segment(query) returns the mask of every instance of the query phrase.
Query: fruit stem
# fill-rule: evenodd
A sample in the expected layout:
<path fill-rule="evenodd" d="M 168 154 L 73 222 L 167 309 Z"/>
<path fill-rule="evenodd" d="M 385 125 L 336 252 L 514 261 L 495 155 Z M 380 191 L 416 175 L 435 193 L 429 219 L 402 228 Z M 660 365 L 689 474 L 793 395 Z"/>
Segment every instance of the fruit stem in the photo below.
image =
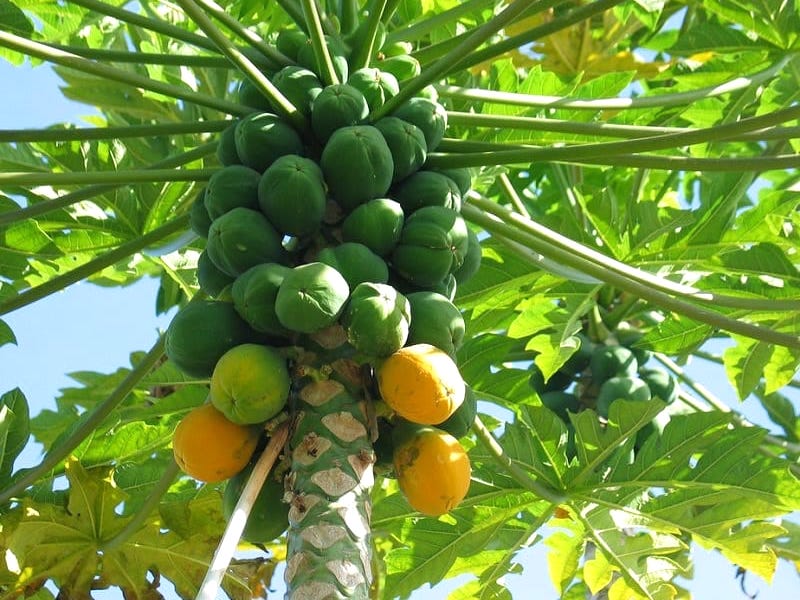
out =
<path fill-rule="evenodd" d="M 375 41 L 378 29 L 381 24 L 381 19 L 388 0 L 379 0 L 374 2 L 367 21 L 367 34 L 362 45 L 356 49 L 352 58 L 351 69 L 355 70 L 369 66 L 370 61 L 374 51 Z"/>
<path fill-rule="evenodd" d="M 63 172 L 6 172 L 0 173 L 0 185 L 34 186 L 43 185 L 63 186 L 74 185 L 116 183 L 121 185 L 130 184 L 162 182 L 197 181 L 207 181 L 220 167 L 199 169 L 135 169 L 119 171 Z"/>
<path fill-rule="evenodd" d="M 6 225 L 26 219 L 36 217 L 49 212 L 65 208 L 72 204 L 92 198 L 125 185 L 124 181 L 119 183 L 95 185 L 63 195 L 59 197 L 38 202 L 17 210 L 0 213 L 0 226 Z M 154 170 L 179 167 L 214 153 L 218 145 L 218 142 L 211 142 L 185 152 L 156 162 L 144 168 Z"/>
<path fill-rule="evenodd" d="M 143 503 L 136 512 L 126 523 L 124 527 L 111 538 L 101 544 L 100 550 L 103 552 L 109 552 L 118 548 L 132 535 L 138 531 L 156 507 L 179 473 L 180 469 L 175 461 L 171 460 L 164 472 L 154 486 Z"/>
<path fill-rule="evenodd" d="M 477 415 L 471 429 L 476 435 L 478 440 L 492 456 L 509 474 L 517 482 L 525 489 L 532 492 L 541 498 L 555 505 L 562 503 L 566 500 L 566 496 L 557 490 L 534 479 L 526 472 L 514 463 Z"/>
<path fill-rule="evenodd" d="M 71 285 L 101 271 L 106 268 L 143 250 L 149 246 L 187 228 L 189 221 L 189 214 L 178 217 L 162 226 L 121 245 L 110 251 L 100 255 L 76 268 L 59 275 L 23 292 L 11 297 L 4 302 L 0 303 L 0 315 L 6 314 L 23 307 Z"/>
<path fill-rule="evenodd" d="M 204 579 L 197 593 L 196 600 L 214 600 L 217 596 L 224 576 L 229 566 L 245 528 L 250 513 L 261 489 L 278 457 L 282 451 L 288 438 L 289 430 L 289 421 L 285 421 L 273 432 L 266 447 L 260 456 L 245 484 L 207 571 Z"/>
<path fill-rule="evenodd" d="M 301 0 L 301 4 L 304 16 L 309 29 L 308 33 L 312 46 L 315 59 L 319 72 L 322 77 L 323 81 L 326 85 L 333 85 L 341 83 L 335 70 L 329 50 L 326 42 L 319 11 L 315 0 Z"/>
<path fill-rule="evenodd" d="M 527 218 L 531 217 L 521 198 L 514 187 L 507 174 L 502 172 L 499 176 L 500 184 L 503 190 L 509 198 L 514 207 L 517 212 Z"/>

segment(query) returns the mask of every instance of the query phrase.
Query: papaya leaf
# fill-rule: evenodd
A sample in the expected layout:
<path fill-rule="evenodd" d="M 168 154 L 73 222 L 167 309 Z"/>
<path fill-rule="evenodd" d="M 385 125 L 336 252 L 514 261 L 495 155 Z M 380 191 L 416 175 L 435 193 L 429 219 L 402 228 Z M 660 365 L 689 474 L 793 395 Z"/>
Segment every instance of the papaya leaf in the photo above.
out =
<path fill-rule="evenodd" d="M 28 441 L 30 434 L 29 411 L 27 399 L 18 387 L 0 396 L 0 479 L 5 479 L 12 473 L 14 461 L 24 448 Z"/>
<path fill-rule="evenodd" d="M 12 344 L 16 345 L 17 341 L 16 337 L 12 329 L 5 320 L 0 319 L 0 347 L 7 344 Z"/>
<path fill-rule="evenodd" d="M 23 12 L 9 0 L 0 0 L 0 29 L 14 33 L 23 36 L 28 37 L 33 33 L 34 29 L 33 25 Z"/>
<path fill-rule="evenodd" d="M 774 348 L 769 344 L 752 339 L 735 337 L 737 344 L 726 349 L 723 355 L 725 370 L 729 380 L 736 390 L 740 400 L 746 399 L 755 389 L 761 380 L 764 370 L 770 359 Z"/>
<path fill-rule="evenodd" d="M 784 434 L 789 441 L 795 442 L 800 440 L 800 424 L 792 402 L 785 396 L 777 392 L 769 393 L 758 393 L 757 396 L 771 421 L 783 429 Z"/>
<path fill-rule="evenodd" d="M 583 529 L 578 522 L 573 523 L 567 520 L 564 524 L 564 528 L 556 531 L 546 538 L 544 543 L 548 547 L 547 560 L 548 572 L 552 583 L 559 594 L 563 595 L 577 574 L 580 560 L 584 553 L 586 542 Z"/>
<path fill-rule="evenodd" d="M 507 354 L 519 346 L 519 342 L 508 337 L 495 334 L 484 334 L 467 340 L 458 352 L 459 369 L 465 381 L 484 399 L 507 406 L 532 402 L 532 389 L 528 383 L 529 373 L 524 369 L 500 368 L 507 360 Z"/>

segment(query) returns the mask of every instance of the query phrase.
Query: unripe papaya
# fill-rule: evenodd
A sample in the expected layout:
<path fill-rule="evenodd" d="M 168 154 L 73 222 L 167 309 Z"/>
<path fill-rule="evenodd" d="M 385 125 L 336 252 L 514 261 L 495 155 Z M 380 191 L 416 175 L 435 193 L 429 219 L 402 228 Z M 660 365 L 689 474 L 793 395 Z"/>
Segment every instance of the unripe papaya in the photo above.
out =
<path fill-rule="evenodd" d="M 259 112 L 263 112 L 273 110 L 269 100 L 249 79 L 245 78 L 239 84 L 237 91 L 238 102 L 246 107 L 250 107 Z"/>
<path fill-rule="evenodd" d="M 390 98 L 399 93 L 399 85 L 397 79 L 390 73 L 371 67 L 365 67 L 352 72 L 347 81 L 349 85 L 359 90 L 365 98 L 371 112 L 382 106 Z"/>
<path fill-rule="evenodd" d="M 431 171 L 443 174 L 455 182 L 460 192 L 462 200 L 466 197 L 467 193 L 471 190 L 472 184 L 472 176 L 469 168 L 451 168 L 449 169 L 431 169 Z"/>
<path fill-rule="evenodd" d="M 288 514 L 290 506 L 283 501 L 285 491 L 283 481 L 270 473 L 264 482 L 251 509 L 242 535 L 243 539 L 253 544 L 266 544 L 280 537 L 288 527 Z M 222 513 L 227 522 L 232 516 L 237 503 L 252 472 L 255 463 L 251 462 L 248 466 L 228 480 L 223 493 Z"/>
<path fill-rule="evenodd" d="M 282 261 L 284 254 L 280 235 L 260 211 L 239 207 L 228 212 L 212 222 L 206 248 L 211 259 L 218 268 L 234 278 L 257 264 Z"/>
<path fill-rule="evenodd" d="M 312 103 L 311 110 L 311 124 L 315 135 L 320 142 L 326 143 L 335 130 L 348 126 L 359 125 L 365 122 L 369 111 L 367 101 L 359 90 L 347 84 L 336 84 L 325 87 L 316 97 Z"/>
<path fill-rule="evenodd" d="M 343 276 L 334 268 L 319 262 L 311 262 L 293 268 L 285 277 L 279 288 L 275 305 L 276 313 L 281 324 L 290 330 L 305 333 L 311 333 L 333 324 L 339 316 L 349 296 L 349 286 Z"/>
<path fill-rule="evenodd" d="M 247 166 L 261 173 L 279 157 L 288 154 L 302 154 L 304 150 L 302 139 L 293 128 L 273 113 L 253 113 L 245 117 L 237 124 L 235 132 L 237 152 L 242 163 Z"/>
<path fill-rule="evenodd" d="M 554 390 L 545 392 L 540 394 L 540 399 L 543 405 L 558 415 L 565 422 L 569 422 L 568 412 L 578 412 L 580 409 L 580 402 L 577 396 L 574 394 L 560 390 Z"/>
<path fill-rule="evenodd" d="M 410 214 L 424 206 L 440 206 L 457 211 L 461 211 L 461 194 L 455 182 L 445 175 L 432 171 L 416 171 L 394 187 L 390 193 L 391 197 L 399 202 L 406 214 Z"/>
<path fill-rule="evenodd" d="M 234 307 L 239 314 L 254 330 L 264 333 L 285 337 L 289 332 L 279 321 L 276 313 L 275 306 L 278 290 L 290 268 L 274 263 L 265 263 L 254 266 L 237 277 L 233 283 L 231 291 Z"/>
<path fill-rule="evenodd" d="M 409 42 L 402 41 L 398 41 L 382 45 L 379 52 L 385 57 L 391 57 L 411 53 L 413 49 L 413 45 Z"/>
<path fill-rule="evenodd" d="M 365 245 L 354 242 L 346 242 L 339 245 L 325 248 L 318 253 L 317 260 L 334 268 L 344 277 L 351 289 L 363 282 L 384 283 L 388 282 L 388 268 L 384 260 L 370 250 Z"/>
<path fill-rule="evenodd" d="M 410 79 L 417 76 L 421 73 L 421 66 L 418 60 L 413 56 L 406 54 L 399 54 L 394 56 L 387 56 L 382 60 L 377 62 L 377 66 L 383 71 L 393 74 L 399 82 Z"/>
<path fill-rule="evenodd" d="M 482 259 L 482 251 L 480 243 L 476 233 L 472 229 L 468 229 L 468 241 L 467 250 L 462 265 L 453 272 L 454 277 L 458 284 L 463 284 L 470 280 L 478 271 L 480 267 Z"/>
<path fill-rule="evenodd" d="M 306 236 L 314 233 L 319 229 L 325 213 L 326 201 L 325 185 L 322 173 L 316 162 L 296 155 L 285 155 L 277 159 L 266 170 L 261 177 L 257 189 L 258 204 L 263 212 L 279 232 L 296 236 Z"/>
<path fill-rule="evenodd" d="M 637 377 L 621 376 L 614 376 L 603 382 L 600 388 L 596 401 L 596 410 L 599 415 L 606 417 L 609 415 L 610 406 L 615 400 L 620 399 L 645 402 L 651 399 L 651 393 L 649 388 L 646 383 Z"/>
<path fill-rule="evenodd" d="M 638 370 L 638 363 L 632 351 L 624 346 L 598 346 L 593 352 L 590 361 L 590 367 L 593 379 L 597 382 L 602 382 L 614 376 L 622 376 L 631 377 L 635 376 Z"/>
<path fill-rule="evenodd" d="M 460 438 L 466 435 L 470 430 L 474 422 L 477 415 L 477 397 L 471 388 L 467 386 L 465 392 L 465 396 L 464 401 L 449 418 L 436 427 L 448 433 L 456 438 Z"/>
<path fill-rule="evenodd" d="M 279 32 L 276 38 L 275 43 L 277 50 L 287 57 L 296 62 L 300 50 L 308 41 L 308 37 L 304 32 L 297 29 L 290 29 L 283 28 Z"/>
<path fill-rule="evenodd" d="M 178 311 L 168 326 L 165 336 L 165 354 L 180 370 L 193 377 L 202 378 L 210 377 L 217 362 L 222 355 L 234 346 L 251 341 L 255 334 L 230 303 L 218 301 L 205 300 L 191 302 Z"/>
<path fill-rule="evenodd" d="M 208 255 L 207 251 L 204 249 L 200 254 L 198 258 L 196 273 L 197 278 L 200 288 L 211 297 L 217 297 L 226 288 L 234 282 L 234 278 L 221 270 L 215 265 Z"/>
<path fill-rule="evenodd" d="M 323 89 L 323 85 L 315 73 L 307 68 L 291 65 L 283 68 L 276 73 L 272 80 L 273 85 L 304 115 L 310 116 L 311 106 L 314 99 Z"/>
<path fill-rule="evenodd" d="M 385 140 L 379 130 L 372 126 L 362 125 L 341 128 L 335 131 L 326 144 L 322 153 L 320 163 L 325 179 L 334 198 L 346 212 L 350 212 L 359 205 L 371 199 L 384 197 L 391 184 L 394 167 L 391 152 Z"/>
<path fill-rule="evenodd" d="M 443 106 L 437 102 L 421 97 L 414 97 L 399 107 L 392 115 L 414 124 L 422 130 L 425 136 L 428 152 L 434 151 L 442 140 L 447 126 L 447 113 Z"/>
<path fill-rule="evenodd" d="M 211 220 L 216 219 L 236 207 L 243 207 L 253 209 L 258 209 L 258 188 L 260 173 L 243 165 L 230 165 L 216 171 L 210 177 L 206 187 L 204 203 Z"/>
<path fill-rule="evenodd" d="M 241 163 L 236 149 L 235 140 L 235 129 L 239 119 L 235 119 L 221 132 L 216 151 L 216 155 L 221 164 L 224 166 Z"/>
<path fill-rule="evenodd" d="M 192 231 L 202 238 L 207 238 L 209 229 L 212 221 L 205 206 L 205 188 L 202 188 L 194 200 L 190 210 L 190 227 Z"/>
<path fill-rule="evenodd" d="M 376 198 L 356 207 L 345 219 L 342 225 L 342 235 L 345 242 L 357 242 L 363 244 L 379 256 L 384 256 L 388 255 L 400 239 L 404 220 L 404 213 L 400 204 L 393 200 L 384 198 Z"/>
<path fill-rule="evenodd" d="M 408 339 L 408 344 L 427 343 L 433 345 L 453 356 L 461 345 L 465 332 L 465 324 L 462 314 L 454 304 L 443 295 L 432 291 L 419 291 L 407 295 L 411 310 L 411 323 Z"/>
<path fill-rule="evenodd" d="M 424 135 L 420 129 L 413 124 L 398 118 L 389 116 L 378 120 L 374 125 L 382 134 L 391 152 L 394 165 L 392 182 L 395 183 L 405 179 L 419 170 L 425 162 L 427 155 L 427 146 Z"/>
<path fill-rule="evenodd" d="M 411 318 L 409 301 L 390 285 L 364 282 L 357 285 L 353 290 L 340 320 L 347 334 L 348 340 L 358 351 L 368 356 L 382 358 L 392 354 L 404 346 L 408 337 L 409 325 Z"/>
<path fill-rule="evenodd" d="M 639 376 L 647 385 L 650 390 L 653 397 L 659 398 L 668 404 L 674 403 L 678 396 L 678 387 L 675 378 L 666 371 L 658 368 L 649 368 L 639 370 Z"/>

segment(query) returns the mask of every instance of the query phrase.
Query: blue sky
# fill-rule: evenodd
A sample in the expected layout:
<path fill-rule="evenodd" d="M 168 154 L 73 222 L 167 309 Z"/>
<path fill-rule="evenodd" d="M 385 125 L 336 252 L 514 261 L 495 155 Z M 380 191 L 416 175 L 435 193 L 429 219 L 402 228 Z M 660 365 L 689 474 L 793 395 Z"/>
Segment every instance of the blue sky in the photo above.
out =
<path fill-rule="evenodd" d="M 0 393 L 19 386 L 27 396 L 33 414 L 53 406 L 59 389 L 72 384 L 66 373 L 80 370 L 111 371 L 127 363 L 130 352 L 148 349 L 155 340 L 159 329 L 165 328 L 171 315 L 155 317 L 156 280 L 147 279 L 126 288 L 102 288 L 84 283 L 77 284 L 44 300 L 3 317 L 15 332 L 19 344 L 0 347 Z M 63 99 L 57 88 L 59 80 L 48 67 L 17 68 L 0 59 L 0 80 L 4 83 L 0 101 L 0 128 L 41 127 L 63 120 L 81 125 L 80 116 L 90 114 L 92 109 Z M 744 598 L 734 577 L 734 567 L 720 556 L 695 548 L 695 580 L 691 585 L 695 598 Z M 547 576 L 543 544 L 538 544 L 520 557 L 526 571 L 506 578 L 515 598 L 530 598 L 531 590 L 536 589 L 538 598 L 555 599 L 556 595 Z M 785 600 L 800 596 L 800 580 L 788 564 L 781 564 L 771 588 L 751 575 L 747 582 L 747 592 L 759 592 L 759 600 Z M 694 373 L 711 391 L 735 405 L 733 391 L 722 374 L 712 365 L 701 363 L 690 367 Z M 413 596 L 413 600 L 442 599 L 453 586 L 448 584 L 431 591 L 421 591 Z M 748 418 L 759 423 L 768 424 L 755 401 L 744 404 Z M 17 467 L 29 466 L 38 460 L 38 451 L 32 447 L 18 460 Z"/>

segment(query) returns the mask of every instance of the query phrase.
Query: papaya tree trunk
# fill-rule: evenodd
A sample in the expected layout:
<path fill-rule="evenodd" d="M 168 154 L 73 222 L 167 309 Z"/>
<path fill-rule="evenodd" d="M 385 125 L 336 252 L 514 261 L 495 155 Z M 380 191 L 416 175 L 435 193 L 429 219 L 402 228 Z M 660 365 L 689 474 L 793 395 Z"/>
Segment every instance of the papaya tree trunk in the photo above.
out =
<path fill-rule="evenodd" d="M 286 483 L 290 503 L 286 574 L 287 598 L 296 600 L 339 599 L 368 599 L 371 583 L 370 492 L 374 482 L 373 468 L 374 458 L 365 394 L 359 364 L 341 356 L 348 347 L 344 344 L 325 352 L 304 352 L 296 364 L 294 403 L 294 430 L 290 439 L 291 467 Z"/>

